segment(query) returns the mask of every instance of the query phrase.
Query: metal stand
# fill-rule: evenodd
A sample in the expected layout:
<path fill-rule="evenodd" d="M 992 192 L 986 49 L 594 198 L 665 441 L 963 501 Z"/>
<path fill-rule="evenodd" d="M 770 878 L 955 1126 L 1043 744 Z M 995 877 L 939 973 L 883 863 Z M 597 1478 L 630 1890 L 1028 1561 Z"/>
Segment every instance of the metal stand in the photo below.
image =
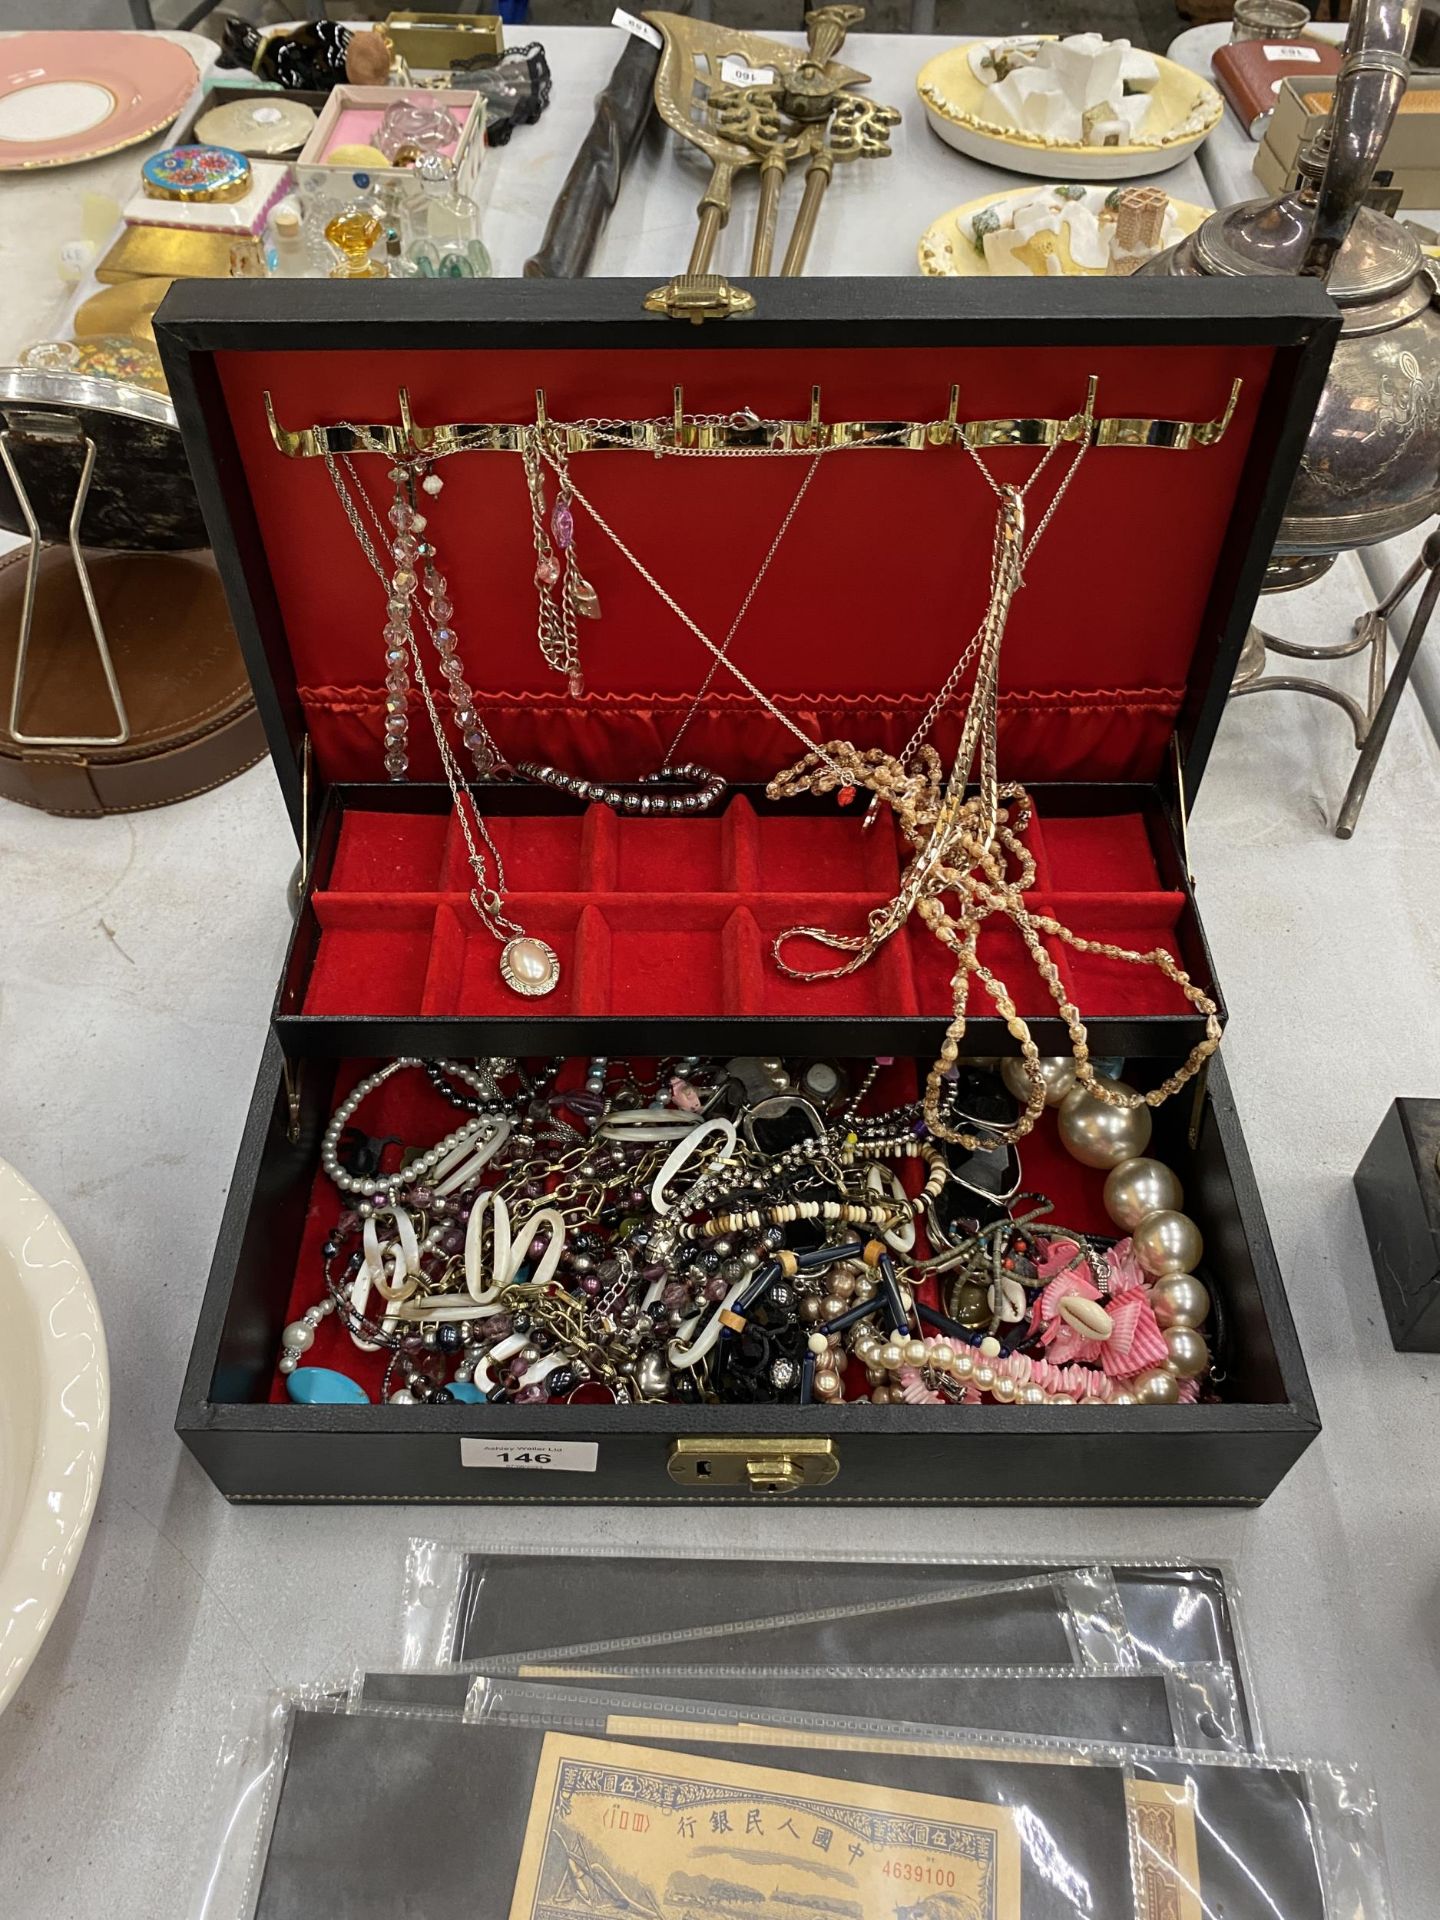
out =
<path fill-rule="evenodd" d="M 1337 819 L 1335 835 L 1346 840 L 1353 835 L 1373 774 L 1440 593 L 1440 531 L 1428 535 L 1419 554 L 1387 597 L 1355 621 L 1351 640 L 1332 646 L 1311 646 L 1285 640 L 1252 626 L 1232 690 L 1232 697 L 1265 690 L 1290 690 L 1312 694 L 1341 707 L 1351 720 L 1358 758 Z M 1266 653 L 1305 660 L 1337 660 L 1369 651 L 1368 682 L 1364 704 L 1345 691 L 1310 676 L 1264 674 Z M 1387 683 L 1386 674 L 1388 619 L 1424 574 L 1427 578 Z M 1313 572 L 1300 579 L 1286 578 L 1284 586 L 1304 585 Z"/>
<path fill-rule="evenodd" d="M 80 544 L 79 531 L 96 459 L 96 443 L 62 416 L 44 416 L 32 424 L 30 434 L 16 434 L 10 426 L 0 431 L 0 456 L 25 522 L 29 538 L 21 618 L 8 720 L 9 736 L 20 746 L 83 748 L 125 745 L 131 738 L 131 727 L 108 642 Z M 20 725 L 28 654 L 33 632 L 36 593 L 42 545 L 40 525 L 10 449 L 42 431 L 52 437 L 76 438 L 84 447 L 83 462 L 68 523 L 68 544 L 119 729 L 112 735 L 40 735 L 23 733 Z"/>

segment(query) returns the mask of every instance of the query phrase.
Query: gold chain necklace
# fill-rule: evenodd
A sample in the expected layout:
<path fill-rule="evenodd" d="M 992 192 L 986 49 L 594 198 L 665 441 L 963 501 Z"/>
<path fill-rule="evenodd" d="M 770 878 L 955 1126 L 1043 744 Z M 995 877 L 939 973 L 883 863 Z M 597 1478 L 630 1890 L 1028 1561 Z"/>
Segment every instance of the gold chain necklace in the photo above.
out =
<path fill-rule="evenodd" d="M 1023 501 L 1017 489 L 1002 487 L 992 559 L 991 594 L 979 641 L 976 676 L 956 754 L 947 779 L 934 748 L 921 747 L 915 765 L 877 749 L 860 750 L 848 741 L 829 741 L 774 778 L 767 789 L 773 799 L 863 786 L 891 807 L 913 854 L 894 899 L 870 913 L 866 933 L 854 937 L 807 925 L 779 934 L 772 950 L 777 963 L 789 976 L 811 981 L 840 977 L 864 966 L 915 911 L 954 956 L 953 1016 L 924 1088 L 924 1116 L 931 1134 L 976 1151 L 1016 1141 L 1032 1130 L 1046 1102 L 1038 1049 L 1006 986 L 979 958 L 978 943 L 985 920 L 995 913 L 1013 923 L 1068 1028 L 1079 1082 L 1095 1097 L 1117 1107 L 1158 1106 L 1186 1083 L 1218 1047 L 1221 1035 L 1216 1005 L 1163 948 L 1143 952 L 1078 936 L 1051 916 L 1030 911 L 1023 897 L 1035 880 L 1035 861 L 1021 837 L 1034 812 L 1029 796 L 1019 784 L 1000 784 L 997 775 L 998 668 L 1001 644 L 1025 555 Z M 1159 969 L 1206 1018 L 1206 1033 L 1178 1070 L 1146 1094 L 1130 1094 L 1101 1083 L 1090 1064 L 1086 1029 L 1041 938 L 1045 933 L 1080 951 Z M 1025 1110 L 1011 1127 L 978 1134 L 950 1125 L 941 1108 L 945 1076 L 960 1057 L 971 980 L 978 977 L 1020 1048 L 1028 1092 Z M 836 968 L 802 971 L 784 960 L 782 948 L 799 937 L 851 956 Z M 958 896 L 958 913 L 946 908 L 945 895 Z M 979 758 L 977 791 L 966 796 Z"/>
<path fill-rule="evenodd" d="M 1009 612 L 1033 552 L 1074 477 L 1089 441 L 1083 440 L 1027 542 L 1024 500 L 1056 449 L 1050 448 L 1021 488 L 1000 484 L 972 449 L 967 448 L 998 500 L 987 611 L 898 757 L 843 741 L 815 743 L 727 656 L 734 629 L 718 647 L 650 572 L 574 481 L 560 457 L 547 445 L 543 454 L 579 504 L 664 603 L 713 656 L 712 675 L 723 665 L 759 705 L 807 747 L 802 760 L 770 781 L 771 798 L 836 791 L 843 805 L 863 786 L 874 795 L 865 823 L 869 826 L 881 801 L 890 804 L 914 853 L 895 898 L 872 912 L 864 936 L 848 936 L 811 926 L 785 930 L 771 945 L 776 964 L 790 977 L 816 981 L 856 972 L 916 912 L 954 956 L 953 1015 L 939 1056 L 927 1076 L 923 1110 L 932 1135 L 978 1150 L 1031 1132 L 1045 1103 L 1039 1051 L 1005 984 L 979 959 L 978 940 L 985 919 L 997 912 L 1014 924 L 1068 1027 L 1079 1081 L 1096 1097 L 1116 1107 L 1157 1106 L 1190 1080 L 1220 1043 L 1218 1009 L 1163 947 L 1143 952 L 1076 935 L 1052 916 L 1032 913 L 1023 898 L 1035 880 L 1035 863 L 1021 837 L 1034 811 L 1024 787 L 997 781 L 998 659 Z M 1182 1067 L 1145 1095 L 1126 1094 L 1100 1083 L 1090 1065 L 1086 1030 L 1042 941 L 1046 933 L 1077 950 L 1159 969 L 1206 1018 L 1206 1032 Z M 972 975 L 980 979 L 1020 1047 L 1028 1091 L 1026 1107 L 1012 1128 L 978 1135 L 950 1124 L 941 1108 L 945 1075 L 959 1057 Z M 972 660 L 978 656 L 976 675 L 949 778 L 926 738 Z M 836 969 L 794 968 L 782 955 L 786 942 L 803 937 L 852 956 Z M 778 535 L 744 604 L 748 604 L 778 546 Z M 960 896 L 961 912 L 953 916 L 943 904 L 947 891 Z M 965 797 L 979 756 L 978 791 Z"/>
<path fill-rule="evenodd" d="M 678 745 L 720 668 L 724 667 L 753 699 L 811 752 L 824 752 L 729 657 L 729 647 L 825 454 L 855 450 L 842 445 L 808 450 L 811 466 L 722 644 L 713 641 L 645 566 L 574 481 L 562 449 L 567 429 L 553 428 L 535 429 L 527 447 L 537 446 L 568 496 L 579 503 L 609 540 L 662 601 L 713 656 L 711 667 L 672 740 L 663 765 L 668 767 Z M 932 698 L 898 758 L 907 764 L 928 737 L 977 651 L 987 628 L 983 620 Z M 1076 474 L 1089 445 L 1089 435 L 1081 437 L 1049 503 L 1019 555 L 1016 587 L 1023 584 L 1023 572 Z M 1007 491 L 1023 500 L 1042 475 L 1061 443 L 1054 442 L 1019 489 L 1002 489 L 976 450 L 966 444 L 964 449 L 1002 505 Z M 791 450 L 763 448 L 709 450 L 677 447 L 657 450 L 663 456 L 735 458 L 797 457 Z M 877 815 L 878 796 L 867 811 L 863 825 L 870 827 Z M 584 423 L 597 440 L 603 438 L 601 421 Z"/>
<path fill-rule="evenodd" d="M 553 449 L 543 446 L 544 457 L 576 501 L 659 598 L 713 657 L 717 671 L 722 664 L 754 700 L 809 750 L 814 750 L 815 742 L 772 701 L 683 608 L 646 567 L 577 484 Z M 779 544 L 778 535 L 766 556 L 742 607 L 747 607 L 776 554 Z M 725 646 L 735 635 L 733 626 Z M 780 533 L 790 524 L 788 515 Z"/>

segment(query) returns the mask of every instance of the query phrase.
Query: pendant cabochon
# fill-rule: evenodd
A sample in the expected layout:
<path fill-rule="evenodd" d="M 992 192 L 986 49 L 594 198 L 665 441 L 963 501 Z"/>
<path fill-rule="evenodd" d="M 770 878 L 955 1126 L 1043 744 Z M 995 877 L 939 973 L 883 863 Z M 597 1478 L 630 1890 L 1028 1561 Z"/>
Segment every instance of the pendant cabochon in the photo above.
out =
<path fill-rule="evenodd" d="M 540 997 L 552 992 L 560 980 L 560 966 L 558 957 L 548 943 L 534 936 L 522 935 L 509 940 L 501 950 L 500 970 L 505 983 L 513 990 L 528 997 Z"/>

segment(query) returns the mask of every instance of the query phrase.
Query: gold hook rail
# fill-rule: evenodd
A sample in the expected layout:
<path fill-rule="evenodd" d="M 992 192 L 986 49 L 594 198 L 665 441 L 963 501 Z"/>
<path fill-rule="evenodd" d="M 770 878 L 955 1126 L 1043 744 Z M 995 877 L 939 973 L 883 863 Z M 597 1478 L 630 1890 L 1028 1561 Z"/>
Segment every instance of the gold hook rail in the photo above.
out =
<path fill-rule="evenodd" d="M 1098 447 L 1148 447 L 1175 450 L 1213 446 L 1221 440 L 1234 415 L 1243 381 L 1235 379 L 1222 415 L 1209 421 L 1096 416 L 1097 378 L 1090 375 L 1084 409 L 1064 418 L 959 419 L 959 386 L 952 384 L 945 415 L 925 421 L 827 421 L 822 416 L 820 386 L 812 387 L 810 410 L 806 418 L 765 418 L 746 408 L 725 416 L 685 414 L 683 386 L 674 387 L 671 413 L 655 419 L 566 423 L 551 419 L 543 388 L 536 391 L 534 420 L 514 423 L 446 423 L 426 426 L 415 418 L 407 388 L 398 390 L 399 425 L 340 423 L 289 429 L 279 423 L 269 390 L 264 395 L 266 417 L 275 447 L 290 459 L 379 452 L 392 459 L 432 461 L 463 452 L 520 452 L 536 428 L 562 442 L 566 453 L 623 449 L 644 452 L 754 450 L 799 453 L 867 446 L 913 449 L 964 445 L 977 450 L 1013 446 L 1049 447 L 1088 439 Z"/>
<path fill-rule="evenodd" d="M 1193 446 L 1209 446 L 1219 443 L 1234 416 L 1243 381 L 1236 379 L 1232 385 L 1227 405 L 1219 419 L 1198 423 L 1169 420 L 1113 417 L 1099 422 L 1095 442 L 1097 446 L 1143 446 L 1185 450 Z"/>

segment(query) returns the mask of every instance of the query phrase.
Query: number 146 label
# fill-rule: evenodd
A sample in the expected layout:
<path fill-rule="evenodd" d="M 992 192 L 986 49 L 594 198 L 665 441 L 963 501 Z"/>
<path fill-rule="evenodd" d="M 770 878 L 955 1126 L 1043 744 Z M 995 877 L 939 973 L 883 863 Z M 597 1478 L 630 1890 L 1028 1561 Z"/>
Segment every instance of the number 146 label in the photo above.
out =
<path fill-rule="evenodd" d="M 461 1462 L 464 1467 L 594 1473 L 598 1469 L 598 1443 L 571 1441 L 530 1443 L 463 1436 L 461 1440 Z"/>

